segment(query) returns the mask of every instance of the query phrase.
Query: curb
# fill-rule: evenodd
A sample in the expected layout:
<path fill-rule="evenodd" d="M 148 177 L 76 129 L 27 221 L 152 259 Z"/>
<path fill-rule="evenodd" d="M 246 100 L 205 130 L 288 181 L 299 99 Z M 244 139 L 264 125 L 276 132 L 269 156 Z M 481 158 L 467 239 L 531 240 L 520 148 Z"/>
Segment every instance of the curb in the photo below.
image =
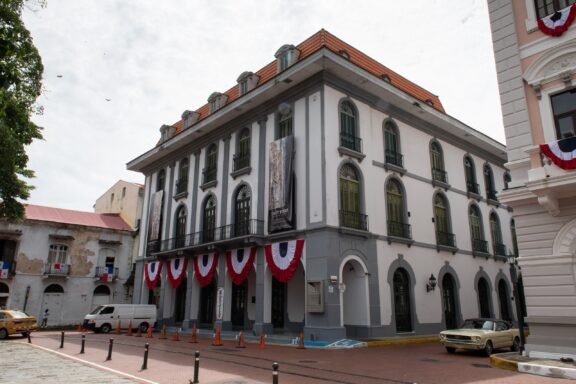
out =
<path fill-rule="evenodd" d="M 500 357 L 496 354 L 497 355 L 491 355 L 490 358 L 490 363 L 493 367 L 502 369 L 510 371 L 518 372 L 518 362 L 510 360 Z"/>
<path fill-rule="evenodd" d="M 437 342 L 440 340 L 436 335 L 432 337 L 411 338 L 401 339 L 375 340 L 366 341 L 367 347 L 373 347 L 391 345 L 403 345 L 416 344 L 433 342 Z"/>

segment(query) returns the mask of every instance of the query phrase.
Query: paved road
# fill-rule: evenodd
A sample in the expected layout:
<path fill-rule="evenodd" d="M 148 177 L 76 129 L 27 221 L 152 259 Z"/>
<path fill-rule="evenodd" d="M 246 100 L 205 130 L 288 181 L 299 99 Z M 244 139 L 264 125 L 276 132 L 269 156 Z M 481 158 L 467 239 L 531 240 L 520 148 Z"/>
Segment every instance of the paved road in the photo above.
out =
<path fill-rule="evenodd" d="M 280 363 L 280 384 L 323 384 L 330 383 L 353 384 L 470 384 L 474 383 L 491 384 L 501 383 L 518 384 L 566 384 L 565 380 L 548 378 L 511 372 L 491 367 L 487 358 L 475 353 L 462 352 L 450 356 L 438 343 L 430 343 L 411 345 L 396 345 L 346 350 L 307 349 L 299 350 L 293 347 L 267 345 L 263 351 L 255 344 L 248 344 L 246 349 L 237 349 L 233 341 L 224 341 L 223 347 L 213 347 L 210 339 L 201 339 L 199 344 L 192 344 L 184 341 L 159 340 L 157 335 L 152 339 L 139 338 L 120 335 L 87 334 L 86 354 L 80 355 L 80 334 L 76 332 L 67 333 L 64 349 L 60 349 L 59 332 L 38 332 L 33 335 L 32 341 L 35 346 L 83 359 L 107 368 L 117 370 L 152 382 L 187 384 L 193 377 L 194 351 L 199 350 L 201 354 L 200 384 L 239 384 L 272 383 L 271 367 L 274 360 Z M 150 357 L 147 370 L 141 371 L 144 342 L 150 342 Z M 115 338 L 112 361 L 106 361 L 109 337 Z M 14 339 L 8 344 L 25 343 L 26 339 Z"/>

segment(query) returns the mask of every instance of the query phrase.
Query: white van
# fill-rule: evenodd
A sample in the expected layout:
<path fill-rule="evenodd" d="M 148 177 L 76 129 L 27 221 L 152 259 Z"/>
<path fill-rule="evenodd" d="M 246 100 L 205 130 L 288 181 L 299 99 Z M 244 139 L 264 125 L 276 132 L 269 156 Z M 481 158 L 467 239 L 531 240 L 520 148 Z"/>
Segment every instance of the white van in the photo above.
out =
<path fill-rule="evenodd" d="M 117 327 L 119 320 L 121 329 L 127 329 L 130 321 L 133 329 L 140 328 L 141 332 L 146 332 L 149 326 L 154 326 L 157 319 L 157 310 L 155 305 L 137 304 L 108 304 L 99 306 L 84 317 L 84 327 L 98 332 L 108 333 L 113 329 Z"/>

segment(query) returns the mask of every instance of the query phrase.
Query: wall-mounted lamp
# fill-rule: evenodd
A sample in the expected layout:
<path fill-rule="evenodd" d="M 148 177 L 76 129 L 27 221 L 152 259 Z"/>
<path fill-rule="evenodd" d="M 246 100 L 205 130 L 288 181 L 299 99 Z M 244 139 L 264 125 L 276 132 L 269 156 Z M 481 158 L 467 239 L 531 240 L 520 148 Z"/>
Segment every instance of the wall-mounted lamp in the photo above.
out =
<path fill-rule="evenodd" d="M 432 273 L 426 285 L 426 288 L 427 292 L 434 291 L 437 284 L 437 280 L 433 274 Z"/>
<path fill-rule="evenodd" d="M 330 278 L 330 283 L 333 284 L 337 284 L 338 280 L 338 276 L 334 275 L 331 275 Z"/>

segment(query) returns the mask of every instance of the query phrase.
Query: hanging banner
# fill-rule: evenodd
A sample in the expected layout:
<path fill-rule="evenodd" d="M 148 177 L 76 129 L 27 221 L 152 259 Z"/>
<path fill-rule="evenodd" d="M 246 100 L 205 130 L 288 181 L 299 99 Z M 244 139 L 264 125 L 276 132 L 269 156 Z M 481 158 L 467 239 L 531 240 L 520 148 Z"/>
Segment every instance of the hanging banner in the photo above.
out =
<path fill-rule="evenodd" d="M 211 282 L 218 263 L 218 253 L 214 252 L 209 254 L 199 255 L 194 258 L 194 264 L 195 276 L 201 288 L 207 285 Z"/>
<path fill-rule="evenodd" d="M 274 277 L 281 282 L 287 282 L 292 278 L 300 260 L 305 240 L 301 239 L 285 242 L 274 243 L 265 245 L 265 249 L 266 261 Z"/>
<path fill-rule="evenodd" d="M 110 267 L 105 267 L 105 271 L 102 275 L 101 280 L 103 282 L 110 282 L 113 280 L 114 276 L 114 267 L 112 266 L 108 266 Z"/>
<path fill-rule="evenodd" d="M 161 222 L 162 216 L 163 195 L 163 191 L 157 191 L 152 195 L 151 199 L 149 219 L 148 242 L 154 242 L 160 239 Z"/>
<path fill-rule="evenodd" d="M 154 289 L 160 279 L 161 272 L 162 266 L 162 261 L 153 261 L 145 263 L 145 279 L 149 289 Z"/>
<path fill-rule="evenodd" d="M 269 148 L 269 232 L 276 232 L 284 230 L 293 229 L 293 224 L 294 220 L 293 215 L 293 171 L 294 145 L 294 139 L 292 134 L 279 140 L 271 142 Z"/>
<path fill-rule="evenodd" d="M 550 15 L 538 20 L 538 26 L 540 30 L 544 33 L 548 35 L 557 37 L 562 35 L 569 27 L 576 17 L 576 4 L 567 7 Z"/>
<path fill-rule="evenodd" d="M 179 258 L 175 258 L 168 260 L 167 271 L 168 280 L 170 284 L 174 289 L 178 288 L 186 274 L 188 259 L 188 257 L 181 257 Z"/>
<path fill-rule="evenodd" d="M 10 263 L 11 262 L 5 261 L 0 261 L 0 279 L 6 279 L 9 277 Z"/>
<path fill-rule="evenodd" d="M 246 248 L 241 248 L 226 252 L 226 258 L 228 273 L 233 283 L 237 285 L 241 285 L 249 275 L 252 267 L 256 252 L 256 247 L 250 247 Z"/>
<path fill-rule="evenodd" d="M 576 137 L 571 137 L 546 144 L 541 144 L 540 147 L 541 152 L 549 158 L 559 167 L 566 170 L 576 169 Z"/>

